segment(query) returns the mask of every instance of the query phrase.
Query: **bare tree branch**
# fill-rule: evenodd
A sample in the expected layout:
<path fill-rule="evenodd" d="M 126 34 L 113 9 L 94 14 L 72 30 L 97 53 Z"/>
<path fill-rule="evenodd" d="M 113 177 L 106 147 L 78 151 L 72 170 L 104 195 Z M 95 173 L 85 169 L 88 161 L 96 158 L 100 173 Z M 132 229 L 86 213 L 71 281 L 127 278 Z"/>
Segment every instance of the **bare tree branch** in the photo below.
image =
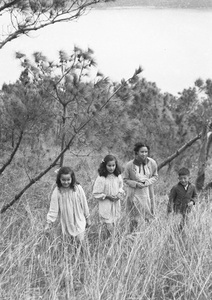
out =
<path fill-rule="evenodd" d="M 195 184 L 198 191 L 200 191 L 203 189 L 205 180 L 205 172 L 207 165 L 208 156 L 209 148 L 211 141 L 211 137 L 210 139 L 211 133 L 211 122 L 207 122 L 209 123 L 206 123 L 203 129 L 201 139 L 201 146 L 198 163 L 198 172 Z"/>
<path fill-rule="evenodd" d="M 0 174 L 2 174 L 6 168 L 10 164 L 18 149 L 22 140 L 23 136 L 23 131 L 21 131 L 19 138 L 16 145 L 11 154 L 6 163 L 5 162 L 3 166 L 0 170 Z"/>
<path fill-rule="evenodd" d="M 4 5 L 0 6 L 0 12 L 4 11 L 9 8 L 15 5 L 19 2 L 19 0 L 15 0 L 7 3 L 4 3 Z"/>
<path fill-rule="evenodd" d="M 195 143 L 195 142 L 201 138 L 201 134 L 198 135 L 194 138 L 185 144 L 173 154 L 167 158 L 167 159 L 158 165 L 158 171 L 174 159 L 187 149 L 189 147 Z"/>

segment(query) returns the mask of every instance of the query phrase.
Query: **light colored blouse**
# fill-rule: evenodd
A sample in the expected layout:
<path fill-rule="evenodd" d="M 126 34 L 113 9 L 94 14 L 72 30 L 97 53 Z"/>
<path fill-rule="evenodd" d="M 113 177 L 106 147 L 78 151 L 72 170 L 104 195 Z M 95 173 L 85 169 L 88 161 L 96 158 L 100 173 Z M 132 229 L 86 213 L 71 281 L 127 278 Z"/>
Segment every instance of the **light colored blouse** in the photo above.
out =
<path fill-rule="evenodd" d="M 126 165 L 123 175 L 123 179 L 126 184 L 127 188 L 127 209 L 131 210 L 132 209 L 130 204 L 133 200 L 135 196 L 135 195 L 140 198 L 140 199 L 142 203 L 143 198 L 150 200 L 151 204 L 151 210 L 154 211 L 155 207 L 155 199 L 153 185 L 158 179 L 157 165 L 154 159 L 148 157 L 147 160 L 147 164 L 143 166 L 140 168 L 134 164 L 134 160 L 129 161 Z M 137 189 L 136 186 L 137 182 L 141 182 L 144 178 L 145 180 L 144 189 Z"/>
<path fill-rule="evenodd" d="M 99 214 L 101 218 L 102 221 L 106 223 L 114 223 L 120 218 L 120 214 L 121 210 L 120 200 L 116 201 L 113 202 L 108 199 L 104 199 L 107 195 L 112 196 L 116 196 L 120 199 L 122 198 L 124 194 L 123 185 L 123 180 L 120 174 L 118 177 L 113 174 L 110 174 L 106 177 L 102 176 L 98 176 L 94 184 L 93 191 L 94 198 L 99 200 Z"/>
<path fill-rule="evenodd" d="M 75 190 L 71 189 L 67 189 L 55 187 L 51 195 L 51 199 L 49 211 L 47 215 L 47 223 L 51 223 L 56 221 L 58 214 L 60 215 L 60 220 L 63 234 L 67 233 L 72 236 L 76 236 L 81 233 L 85 231 L 86 224 L 86 220 L 89 216 L 89 210 L 86 198 L 84 191 L 80 185 L 76 185 Z"/>

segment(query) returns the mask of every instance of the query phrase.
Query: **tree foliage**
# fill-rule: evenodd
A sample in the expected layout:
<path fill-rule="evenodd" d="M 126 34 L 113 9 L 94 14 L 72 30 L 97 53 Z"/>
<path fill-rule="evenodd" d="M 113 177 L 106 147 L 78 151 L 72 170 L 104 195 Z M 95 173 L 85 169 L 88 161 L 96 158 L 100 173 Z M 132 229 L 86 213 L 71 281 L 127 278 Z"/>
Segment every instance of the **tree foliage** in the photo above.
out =
<path fill-rule="evenodd" d="M 106 95 L 105 90 L 108 86 L 108 80 L 101 74 L 95 70 L 96 64 L 93 55 L 93 51 L 89 48 L 85 51 L 77 47 L 75 47 L 73 51 L 69 54 L 63 51 L 59 51 L 58 60 L 55 62 L 50 61 L 41 53 L 36 52 L 33 56 L 33 60 L 30 61 L 24 54 L 17 53 L 17 58 L 21 59 L 21 64 L 23 68 L 23 72 L 21 73 L 20 80 L 24 86 L 33 85 L 43 96 L 44 101 L 48 100 L 51 104 L 51 110 L 55 117 L 53 129 L 55 138 L 54 141 L 55 144 L 60 144 L 61 151 L 64 149 L 70 137 L 77 131 L 79 127 L 91 117 L 101 106 L 106 100 Z M 90 71 L 96 72 L 96 76 L 94 76 L 93 83 L 89 81 Z M 60 164 L 63 165 L 63 157 L 62 155 Z M 80 139 L 84 140 L 81 132 Z"/>
<path fill-rule="evenodd" d="M 85 131 L 95 118 L 96 119 L 107 106 L 116 94 L 122 87 L 122 85 L 110 94 L 107 90 L 105 98 L 101 86 L 105 87 L 108 86 L 107 79 L 98 77 L 103 77 L 99 73 L 96 80 L 92 86 L 92 84 L 81 81 L 82 76 L 87 76 L 87 67 L 90 67 L 95 64 L 92 58 L 92 52 L 89 48 L 88 52 L 82 52 L 79 48 L 75 54 L 70 56 L 60 52 L 60 62 L 62 65 L 56 65 L 56 67 L 63 71 L 61 77 L 57 74 L 51 75 L 51 69 L 54 64 L 47 64 L 47 69 L 44 63 L 46 60 L 44 56 L 35 52 L 35 65 L 25 58 L 25 55 L 20 54 L 17 56 L 23 60 L 22 65 L 24 69 L 20 77 L 20 82 L 17 83 L 22 85 L 24 89 L 28 89 L 28 86 L 36 90 L 38 95 L 42 95 L 46 102 L 52 101 L 52 107 L 54 107 L 54 103 L 62 103 L 63 109 L 69 104 L 73 102 L 73 106 L 70 111 L 71 115 L 69 116 L 62 114 L 62 120 L 66 120 L 66 117 L 70 118 L 71 122 L 69 125 L 71 132 L 67 139 L 67 143 L 62 147 L 59 153 L 55 155 L 51 163 L 32 177 L 28 176 L 29 181 L 14 197 L 14 199 L 7 204 L 1 209 L 1 213 L 5 212 L 12 205 L 36 182 L 44 176 L 50 170 L 55 167 L 57 163 L 64 155 L 67 150 L 72 146 L 74 141 L 80 138 L 80 136 L 85 134 Z M 140 72 L 139 68 L 132 77 L 128 81 L 132 80 Z M 70 91 L 65 83 L 70 83 L 71 88 Z M 67 81 L 66 78 L 67 74 L 71 76 L 71 79 Z M 66 90 L 70 93 L 68 98 L 66 96 Z M 40 74 L 40 69 L 43 75 L 44 76 L 36 76 Z M 64 61 L 68 66 L 64 65 Z M 50 92 L 48 89 L 50 85 Z M 96 94 L 93 93 L 94 90 Z"/>
<path fill-rule="evenodd" d="M 3 19 L 4 16 L 4 21 L 3 29 L 0 35 L 0 49 L 6 44 L 11 41 L 23 35 L 27 35 L 32 32 L 53 24 L 66 21 L 71 21 L 79 18 L 83 14 L 90 8 L 94 5 L 103 2 L 107 2 L 111 0 L 65 0 L 6 0 L 0 2 L 0 15 Z"/>
<path fill-rule="evenodd" d="M 64 155 L 71 147 L 72 151 L 80 149 L 88 152 L 97 151 L 103 153 L 113 152 L 121 159 L 125 160 L 132 157 L 132 145 L 139 140 L 145 141 L 150 145 L 151 151 L 150 155 L 157 159 L 158 163 L 162 167 L 176 159 L 176 169 L 183 165 L 191 167 L 193 163 L 197 163 L 201 146 L 200 142 L 194 143 L 204 136 L 203 128 L 209 123 L 212 111 L 211 100 L 212 95 L 211 80 L 205 80 L 197 79 L 194 86 L 184 90 L 176 97 L 167 93 L 162 93 L 155 83 L 149 82 L 141 76 L 142 68 L 138 68 L 130 79 L 119 82 L 112 82 L 97 70 L 93 52 L 90 48 L 85 51 L 77 47 L 68 53 L 61 50 L 56 61 L 51 61 L 42 53 L 38 52 L 34 53 L 32 58 L 28 58 L 24 53 L 16 53 L 22 67 L 22 72 L 18 81 L 13 84 L 3 86 L 0 97 L 1 139 L 9 143 L 15 136 L 13 150 L 24 153 L 26 161 L 28 154 L 24 152 L 30 143 L 35 145 L 35 140 L 41 139 L 43 144 L 55 149 L 55 156 L 44 165 L 37 165 L 31 173 L 26 170 L 28 177 L 28 183 L 23 186 L 11 202 L 2 209 L 3 213 L 14 203 L 36 182 L 60 162 L 62 166 Z M 202 155 L 199 159 L 199 166 L 206 164 L 212 139 L 210 138 L 202 151 Z M 14 157 L 14 151 L 11 152 L 5 164 Z M 187 154 L 183 155 L 186 148 Z M 32 155 L 27 158 L 32 160 Z M 37 155 L 33 151 L 33 156 Z"/>
<path fill-rule="evenodd" d="M 15 130 L 16 131 L 26 131 L 29 135 L 33 134 L 37 134 L 40 132 L 45 132 L 47 128 L 51 127 L 52 118 L 53 116 L 50 109 L 50 104 L 48 101 L 44 101 L 42 95 L 34 86 L 30 84 L 27 86 L 18 81 L 14 84 L 4 84 L 2 88 L 2 92 L 1 97 L 4 109 L 4 116 L 2 116 L 2 124 L 4 124 L 7 134 L 11 133 Z"/>

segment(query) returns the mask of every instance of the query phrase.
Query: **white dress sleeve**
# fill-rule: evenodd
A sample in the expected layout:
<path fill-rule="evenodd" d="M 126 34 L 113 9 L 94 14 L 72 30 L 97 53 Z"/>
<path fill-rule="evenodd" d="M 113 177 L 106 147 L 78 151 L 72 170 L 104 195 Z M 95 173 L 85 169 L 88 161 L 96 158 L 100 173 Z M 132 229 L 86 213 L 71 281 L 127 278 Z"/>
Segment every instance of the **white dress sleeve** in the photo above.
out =
<path fill-rule="evenodd" d="M 125 192 L 123 188 L 124 186 L 123 179 L 121 175 L 118 176 L 119 182 L 119 189 L 118 196 L 122 201 L 123 199 L 124 195 L 125 197 Z"/>
<path fill-rule="evenodd" d="M 79 194 L 82 205 L 84 215 L 86 219 L 88 219 L 90 215 L 87 201 L 85 193 L 83 189 L 80 185 L 76 186 L 78 187 Z"/>
<path fill-rule="evenodd" d="M 58 214 L 59 210 L 58 195 L 58 189 L 57 187 L 52 191 L 51 195 L 51 199 L 49 211 L 47 215 L 47 223 L 51 223 L 56 221 Z"/>
<path fill-rule="evenodd" d="M 106 195 L 104 192 L 105 188 L 105 180 L 106 178 L 102 176 L 98 176 L 94 184 L 93 189 L 93 195 L 95 199 L 105 199 Z"/>
<path fill-rule="evenodd" d="M 119 192 L 122 192 L 123 190 L 124 184 L 123 183 L 123 179 L 121 175 L 118 176 L 119 182 Z"/>

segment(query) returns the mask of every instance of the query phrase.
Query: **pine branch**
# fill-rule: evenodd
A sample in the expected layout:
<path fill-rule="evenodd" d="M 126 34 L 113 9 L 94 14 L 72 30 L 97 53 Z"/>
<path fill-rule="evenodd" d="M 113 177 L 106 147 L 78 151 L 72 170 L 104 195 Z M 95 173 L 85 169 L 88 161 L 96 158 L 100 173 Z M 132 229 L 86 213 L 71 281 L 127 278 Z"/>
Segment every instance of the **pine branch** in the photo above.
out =
<path fill-rule="evenodd" d="M 50 9 L 45 12 L 42 9 L 42 7 L 31 16 L 33 16 L 31 24 L 27 18 L 23 24 L 17 21 L 17 25 L 13 24 L 13 22 L 11 19 L 11 24 L 14 29 L 14 32 L 8 34 L 4 40 L 2 35 L 2 40 L 0 43 L 0 50 L 9 42 L 17 38 L 22 35 L 28 35 L 32 31 L 36 31 L 41 29 L 47 26 L 62 22 L 67 22 L 78 19 L 82 15 L 86 12 L 86 10 L 97 4 L 101 2 L 101 0 L 88 0 L 84 2 L 76 1 L 72 2 L 71 6 L 64 8 L 60 8 L 59 10 L 55 10 L 53 15 L 50 14 L 51 10 Z M 10 8 L 11 11 L 11 16 L 15 17 L 12 11 L 19 2 L 21 0 L 15 0 L 10 2 L 9 2 L 2 6 L 0 6 L 0 12 L 3 12 Z"/>

